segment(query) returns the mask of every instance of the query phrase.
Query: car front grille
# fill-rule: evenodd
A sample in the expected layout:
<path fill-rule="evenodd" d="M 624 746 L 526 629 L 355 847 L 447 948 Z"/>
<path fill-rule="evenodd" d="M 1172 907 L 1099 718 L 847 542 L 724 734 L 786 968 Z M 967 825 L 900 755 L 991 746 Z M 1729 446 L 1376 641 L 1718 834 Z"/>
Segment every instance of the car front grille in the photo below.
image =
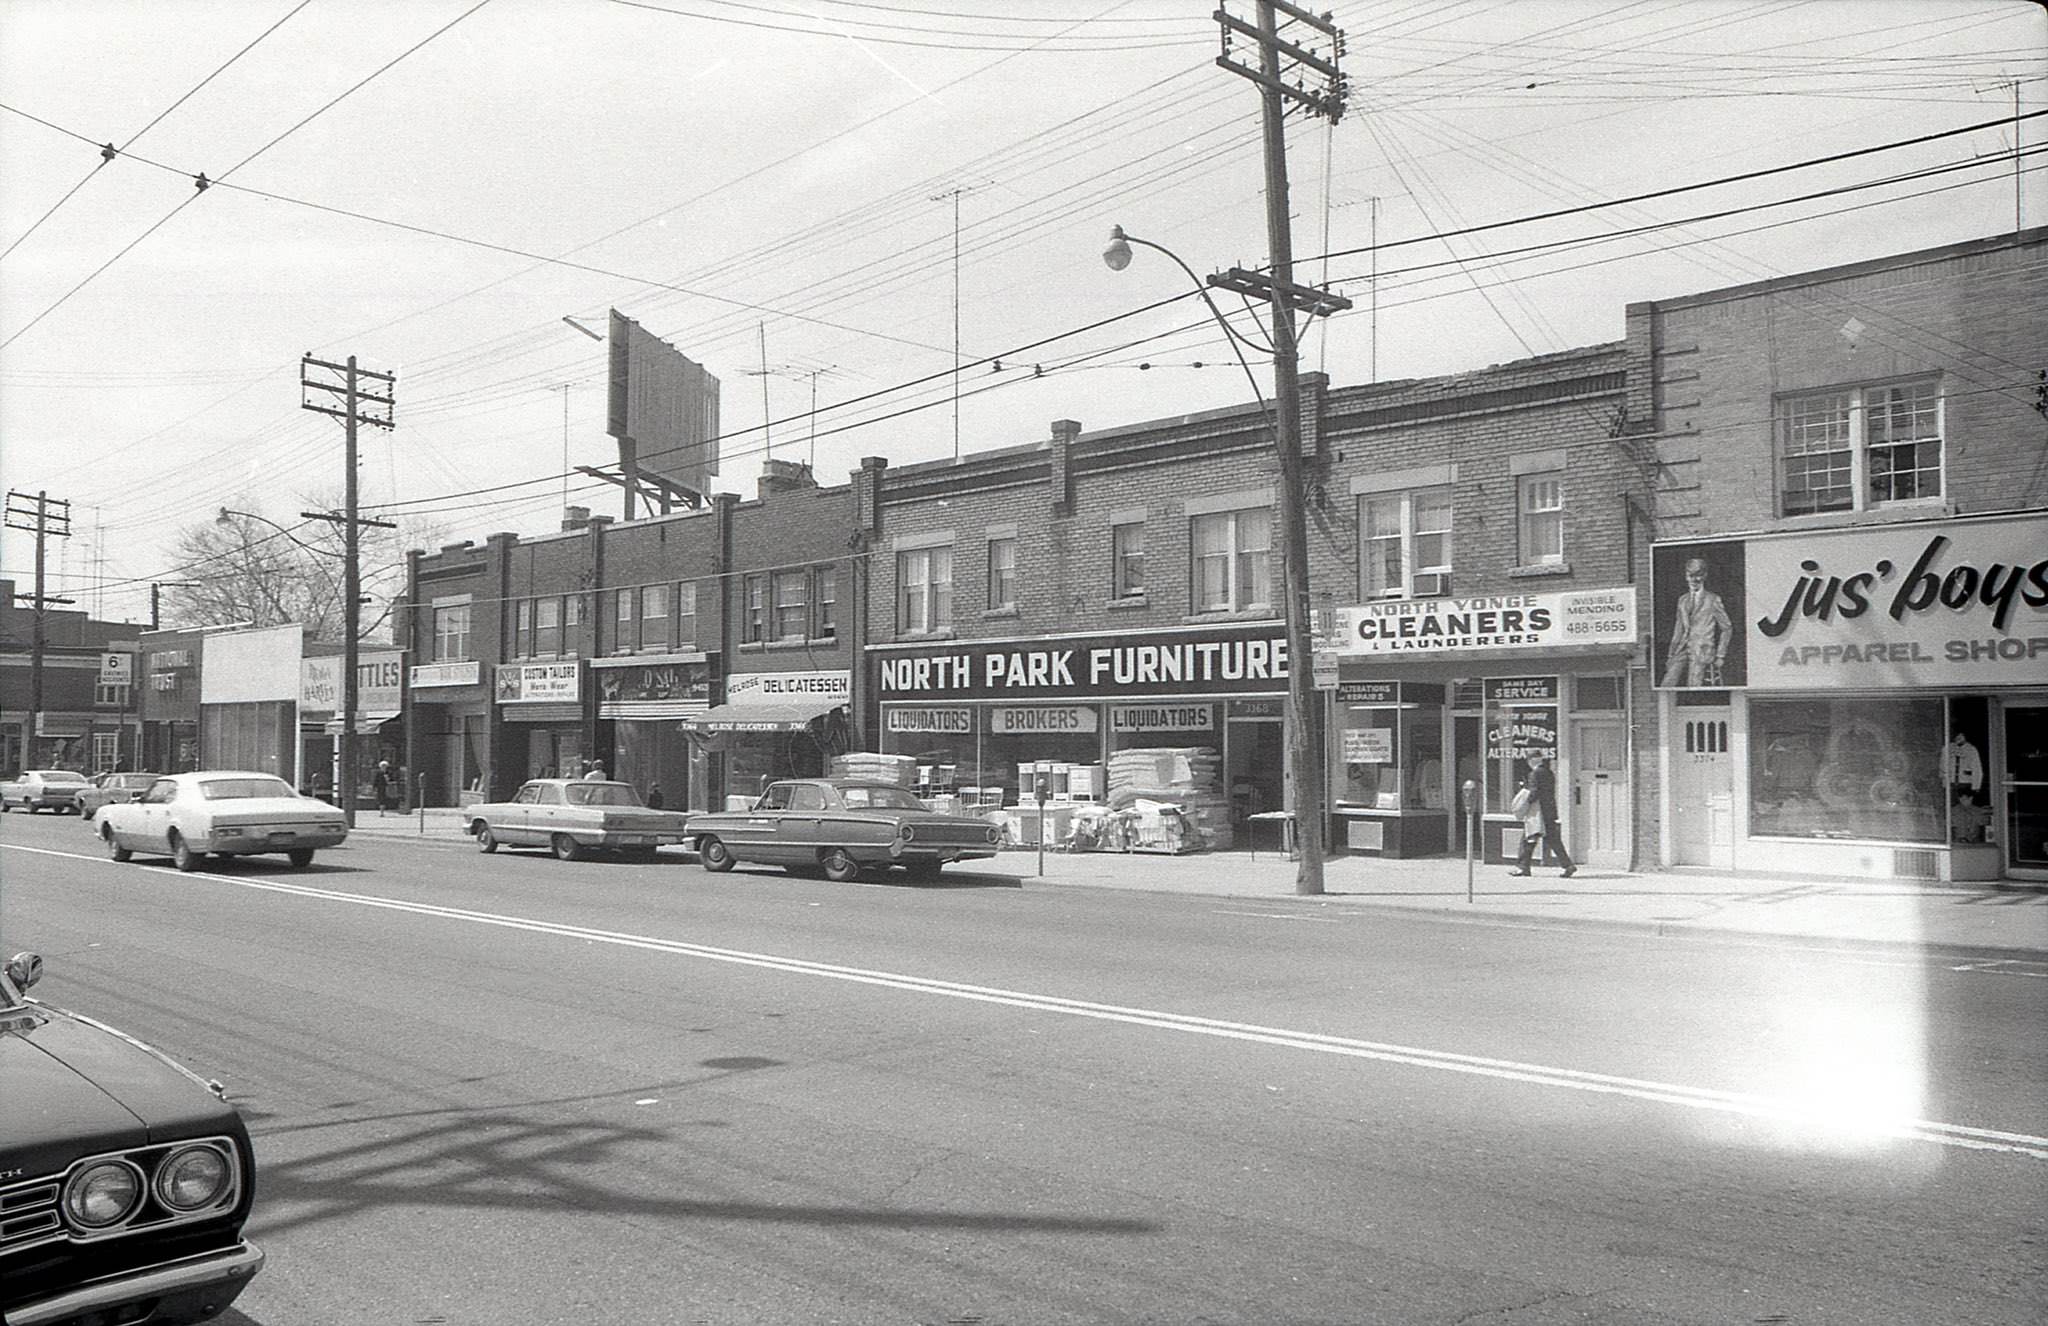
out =
<path fill-rule="evenodd" d="M 0 1188 L 0 1254 L 9 1254 L 59 1240 L 84 1243 L 217 1218 L 238 1206 L 247 1179 L 241 1153 L 232 1139 L 223 1136 L 182 1140 L 81 1157 L 59 1175 L 44 1176 Z M 74 1230 L 63 1220 L 61 1198 L 65 1178 L 83 1167 L 111 1158 L 125 1159 L 141 1170 L 145 1196 L 129 1218 L 105 1230 Z M 219 1200 L 194 1212 L 178 1212 L 160 1205 L 150 1191 L 158 1166 L 170 1153 L 198 1144 L 212 1145 L 228 1157 L 233 1177 Z"/>

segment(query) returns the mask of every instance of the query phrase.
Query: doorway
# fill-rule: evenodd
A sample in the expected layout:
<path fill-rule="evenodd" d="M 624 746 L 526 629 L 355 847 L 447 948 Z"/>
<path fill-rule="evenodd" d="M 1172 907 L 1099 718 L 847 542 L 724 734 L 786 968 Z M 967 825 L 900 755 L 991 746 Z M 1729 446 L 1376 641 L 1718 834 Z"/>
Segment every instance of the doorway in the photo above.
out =
<path fill-rule="evenodd" d="M 1256 827 L 1247 817 L 1254 814 L 1284 810 L 1286 805 L 1284 722 L 1279 718 L 1232 716 L 1226 721 L 1224 782 L 1230 801 L 1234 846 L 1241 849 L 1254 846 Z"/>
<path fill-rule="evenodd" d="M 1729 742 L 1730 711 L 1725 708 L 1690 707 L 1672 710 L 1671 786 L 1670 791 L 1672 864 L 1732 869 L 1734 862 L 1733 768 Z"/>
<path fill-rule="evenodd" d="M 1573 831 L 1579 857 L 1585 864 L 1609 868 L 1626 868 L 1629 863 L 1632 831 L 1625 722 L 1618 716 L 1593 718 L 1582 715 L 1575 719 L 1572 730 L 1573 755 L 1572 780 Z"/>
<path fill-rule="evenodd" d="M 2001 772 L 2006 874 L 2016 878 L 2048 880 L 2048 705 L 2007 705 L 2003 709 L 2002 743 L 2004 750 Z"/>

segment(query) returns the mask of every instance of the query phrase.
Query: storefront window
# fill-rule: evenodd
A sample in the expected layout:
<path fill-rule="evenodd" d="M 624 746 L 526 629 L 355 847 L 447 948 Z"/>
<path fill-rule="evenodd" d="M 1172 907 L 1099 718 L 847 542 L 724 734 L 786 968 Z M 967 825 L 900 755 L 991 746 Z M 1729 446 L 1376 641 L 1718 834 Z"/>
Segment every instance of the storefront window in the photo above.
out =
<path fill-rule="evenodd" d="M 1751 831 L 1758 836 L 1939 842 L 1945 837 L 1943 701 L 1938 698 L 1863 698 L 1823 701 L 1809 698 L 1792 701 L 1753 701 L 1750 707 Z"/>
<path fill-rule="evenodd" d="M 1337 740 L 1332 755 L 1332 789 L 1337 805 L 1382 810 L 1441 809 L 1445 806 L 1442 716 L 1439 687 L 1435 702 L 1414 703 L 1391 683 L 1352 684 L 1355 699 L 1338 704 Z"/>

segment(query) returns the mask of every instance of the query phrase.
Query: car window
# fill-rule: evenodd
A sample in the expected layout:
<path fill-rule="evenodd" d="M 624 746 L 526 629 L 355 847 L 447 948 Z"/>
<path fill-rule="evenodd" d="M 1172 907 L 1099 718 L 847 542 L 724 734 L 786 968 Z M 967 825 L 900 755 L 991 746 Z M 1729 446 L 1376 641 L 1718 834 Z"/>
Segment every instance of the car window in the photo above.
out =
<path fill-rule="evenodd" d="M 826 800 L 823 790 L 815 785 L 797 785 L 793 791 L 789 808 L 796 811 L 821 811 L 826 808 Z"/>
<path fill-rule="evenodd" d="M 41 771 L 37 776 L 44 782 L 51 784 L 71 784 L 84 785 L 89 781 L 83 774 L 72 771 L 59 770 Z"/>
<path fill-rule="evenodd" d="M 754 806 L 754 810 L 773 811 L 784 810 L 788 808 L 793 789 L 791 784 L 774 784 L 761 796 Z"/>
<path fill-rule="evenodd" d="M 644 804 L 636 788 L 629 784 L 613 782 L 578 782 L 566 787 L 567 798 L 570 804 L 581 805 L 638 807 Z"/>
<path fill-rule="evenodd" d="M 202 798 L 209 801 L 287 797 L 295 797 L 297 792 L 280 778 L 257 776 L 259 777 L 204 779 L 198 785 Z"/>
<path fill-rule="evenodd" d="M 847 786 L 839 789 L 841 798 L 848 807 L 899 810 L 924 810 L 925 805 L 907 790 L 890 787 Z"/>
<path fill-rule="evenodd" d="M 536 787 L 536 800 L 537 804 L 550 805 L 561 804 L 563 799 L 561 786 L 556 784 L 541 784 Z"/>
<path fill-rule="evenodd" d="M 164 779 L 156 782 L 142 799 L 145 804 L 165 804 L 174 800 L 177 794 L 178 786 L 174 780 Z"/>
<path fill-rule="evenodd" d="M 523 786 L 515 796 L 513 800 L 513 804 L 533 804 L 539 800 L 539 791 L 540 785 L 536 783 L 530 783 Z"/>
<path fill-rule="evenodd" d="M 155 776 L 150 774 L 125 774 L 116 776 L 116 786 L 129 790 L 142 790 L 152 786 L 155 781 Z"/>

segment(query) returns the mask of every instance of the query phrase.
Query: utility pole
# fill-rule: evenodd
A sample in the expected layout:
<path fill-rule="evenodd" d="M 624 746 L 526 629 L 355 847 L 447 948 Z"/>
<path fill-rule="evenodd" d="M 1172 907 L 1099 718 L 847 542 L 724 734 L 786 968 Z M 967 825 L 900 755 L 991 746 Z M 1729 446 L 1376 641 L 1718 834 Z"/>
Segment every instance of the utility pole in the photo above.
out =
<path fill-rule="evenodd" d="M 359 528 L 365 524 L 394 529 L 391 523 L 360 518 L 358 511 L 359 498 L 357 432 L 360 423 L 392 429 L 395 403 L 395 375 L 360 368 L 354 355 L 341 365 L 319 360 L 308 354 L 302 357 L 302 393 L 326 392 L 326 396 L 302 395 L 302 408 L 343 419 L 345 434 L 345 512 L 301 515 L 342 525 L 344 532 L 344 664 L 342 729 L 340 743 L 341 776 L 336 786 L 349 827 L 355 827 L 356 739 L 361 594 L 360 583 Z M 340 381 L 319 377 L 313 374 L 340 375 Z M 340 409 L 329 402 L 337 395 L 342 399 Z"/>
<path fill-rule="evenodd" d="M 1327 311 L 1332 302 L 1318 290 L 1294 285 L 1286 160 L 1285 115 L 1290 101 L 1334 123 L 1342 116 L 1347 90 L 1336 60 L 1343 54 L 1343 34 L 1329 21 L 1283 0 L 1257 0 L 1258 20 L 1255 27 L 1219 8 L 1223 50 L 1216 63 L 1260 86 L 1263 105 L 1264 155 L 1270 277 L 1239 270 L 1209 281 L 1270 299 L 1275 379 L 1275 427 L 1279 466 L 1286 628 L 1289 656 L 1287 732 L 1298 852 L 1297 894 L 1324 894 L 1324 857 L 1327 814 L 1316 690 L 1313 681 L 1305 485 L 1303 471 L 1295 311 Z M 1280 35 L 1279 13 L 1329 38 L 1332 53 L 1327 59 Z M 1285 54 L 1294 70 L 1304 66 L 1322 75 L 1322 87 L 1314 89 L 1286 81 L 1280 61 Z M 1233 37 L 1247 37 L 1259 46 L 1258 69 L 1238 63 L 1232 53 Z"/>
<path fill-rule="evenodd" d="M 961 360 L 960 239 L 960 198 L 972 189 L 968 186 L 958 185 L 931 197 L 932 202 L 950 199 L 952 204 L 952 277 L 953 353 L 954 363 L 952 377 L 953 401 L 953 459 L 957 462 L 960 457 L 960 417 L 959 413 Z"/>
<path fill-rule="evenodd" d="M 162 588 L 187 588 L 196 587 L 199 582 L 181 581 L 169 581 L 167 582 L 152 582 L 150 588 L 150 628 L 153 632 L 161 629 L 161 607 L 160 600 Z"/>
<path fill-rule="evenodd" d="M 36 540 L 34 593 L 14 596 L 33 604 L 31 659 L 31 702 L 23 749 L 24 767 L 37 763 L 34 746 L 44 706 L 44 673 L 47 638 L 45 608 L 50 603 L 70 605 L 74 600 L 46 595 L 46 545 L 48 538 L 72 535 L 69 500 L 53 500 L 42 490 L 31 499 L 26 493 L 8 492 L 5 510 L 5 527 L 32 532 Z"/>

